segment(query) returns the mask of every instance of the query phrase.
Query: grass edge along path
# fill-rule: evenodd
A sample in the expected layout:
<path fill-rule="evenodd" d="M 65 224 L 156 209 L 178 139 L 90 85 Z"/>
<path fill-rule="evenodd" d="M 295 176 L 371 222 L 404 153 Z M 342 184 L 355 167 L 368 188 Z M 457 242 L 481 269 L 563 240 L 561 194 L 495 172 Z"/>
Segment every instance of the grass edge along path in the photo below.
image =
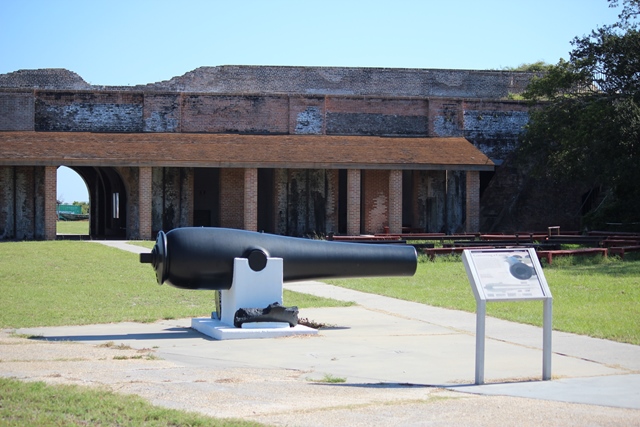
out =
<path fill-rule="evenodd" d="M 553 297 L 553 329 L 561 331 L 632 344 L 640 346 L 640 261 L 621 260 L 614 257 L 604 258 L 598 256 L 591 258 L 574 257 L 560 258 L 551 266 L 544 266 L 543 270 Z M 476 312 L 476 303 L 460 256 L 437 257 L 435 261 L 428 261 L 426 257 L 421 257 L 416 275 L 409 278 L 399 277 L 325 280 L 330 284 L 364 292 L 445 308 L 472 312 Z M 514 322 L 542 326 L 543 314 L 543 305 L 541 301 L 518 301 L 514 302 L 491 302 L 487 304 L 487 315 Z"/>
<path fill-rule="evenodd" d="M 0 378 L 0 426 L 73 426 L 88 425 L 108 427 L 125 426 L 166 427 L 174 426 L 241 427 L 253 427 L 264 426 L 264 424 L 236 419 L 218 419 L 200 414 L 155 406 L 138 396 L 120 394 L 101 389 L 71 385 L 48 385 L 42 382 L 25 382 L 9 378 Z"/>

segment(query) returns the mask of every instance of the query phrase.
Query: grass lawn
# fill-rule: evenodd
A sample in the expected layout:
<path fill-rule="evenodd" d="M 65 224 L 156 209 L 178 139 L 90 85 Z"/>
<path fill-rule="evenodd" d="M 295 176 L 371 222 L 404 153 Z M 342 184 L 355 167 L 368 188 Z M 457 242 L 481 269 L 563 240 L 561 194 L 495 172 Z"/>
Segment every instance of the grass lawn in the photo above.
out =
<path fill-rule="evenodd" d="M 544 273 L 553 297 L 553 329 L 622 342 L 640 345 L 640 260 L 620 260 L 612 257 L 605 259 L 599 256 L 591 258 L 557 258 L 552 266 L 545 266 Z M 442 307 L 475 312 L 476 303 L 463 265 L 459 257 L 439 257 L 433 262 L 422 259 L 415 276 L 408 278 L 375 278 L 328 280 L 332 284 L 366 292 Z M 542 326 L 542 301 L 521 301 L 517 302 L 491 302 L 487 304 L 487 315 L 508 320 Z"/>
<path fill-rule="evenodd" d="M 141 322 L 151 322 L 161 319 L 193 317 L 208 317 L 215 308 L 214 292 L 182 290 L 167 285 L 157 286 L 153 269 L 147 264 L 140 264 L 138 255 L 92 242 L 80 241 L 51 241 L 47 242 L 0 242 L 0 328 L 71 325 L 128 321 Z M 313 297 L 294 292 L 284 291 L 284 304 L 301 308 L 320 306 L 342 306 L 351 304 L 333 300 Z"/>
<path fill-rule="evenodd" d="M 149 322 L 161 319 L 208 316 L 214 307 L 213 292 L 180 290 L 169 286 L 157 286 L 152 268 L 138 262 L 138 255 L 90 242 L 74 241 L 49 242 L 0 242 L 0 328 L 101 323 L 128 321 Z M 558 259 L 544 271 L 554 298 L 554 329 L 640 345 L 640 260 L 589 259 Z M 32 425 L 173 426 L 177 425 L 238 426 L 260 425 L 238 420 L 224 420 L 156 407 L 135 396 L 123 396 L 106 391 L 70 386 L 54 386 L 0 378 L 0 425 L 13 426 Z M 330 280 L 333 284 L 363 291 L 444 307 L 475 312 L 475 301 L 460 257 L 449 257 L 432 262 L 422 258 L 415 277 Z M 542 323 L 542 302 L 488 303 L 487 314 L 509 320 L 538 325 Z M 343 302 L 284 291 L 284 305 L 310 307 L 351 305 Z M 136 242 L 151 249 L 153 242 Z"/>
<path fill-rule="evenodd" d="M 237 427 L 261 426 L 264 424 L 233 419 L 217 419 L 198 414 L 153 406 L 138 396 L 117 394 L 112 392 L 75 386 L 52 386 L 39 382 L 22 382 L 12 379 L 0 378 L 0 426 L 101 426 L 105 427 L 134 426 L 157 427 L 193 426 L 212 427 Z"/>
<path fill-rule="evenodd" d="M 83 220 L 81 221 L 57 221 L 56 226 L 56 230 L 57 234 L 70 235 L 89 235 L 89 220 Z"/>

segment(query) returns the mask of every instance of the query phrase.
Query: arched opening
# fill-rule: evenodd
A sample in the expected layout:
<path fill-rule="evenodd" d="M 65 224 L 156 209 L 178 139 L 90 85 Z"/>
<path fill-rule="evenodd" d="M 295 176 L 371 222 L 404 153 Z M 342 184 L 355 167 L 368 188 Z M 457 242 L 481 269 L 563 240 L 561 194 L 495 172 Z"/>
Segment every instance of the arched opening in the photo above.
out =
<path fill-rule="evenodd" d="M 74 170 L 65 166 L 60 166 L 57 170 L 57 184 L 56 203 L 57 225 L 56 229 L 57 235 L 69 237 L 74 236 L 80 238 L 85 237 L 89 235 L 89 218 L 90 200 L 87 185 L 83 178 Z"/>
<path fill-rule="evenodd" d="M 88 236 L 93 239 L 126 239 L 127 209 L 127 195 L 124 183 L 120 175 L 113 167 L 99 167 L 73 166 L 69 168 L 79 175 L 86 185 L 88 193 L 89 209 Z"/>

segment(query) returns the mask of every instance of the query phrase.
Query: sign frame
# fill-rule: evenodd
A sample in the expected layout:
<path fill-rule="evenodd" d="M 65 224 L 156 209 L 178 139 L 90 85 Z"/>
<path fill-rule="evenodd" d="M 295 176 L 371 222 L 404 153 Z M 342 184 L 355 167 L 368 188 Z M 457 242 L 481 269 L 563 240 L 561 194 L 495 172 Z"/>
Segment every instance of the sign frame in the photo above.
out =
<path fill-rule="evenodd" d="M 552 312 L 552 296 L 538 258 L 534 248 L 516 248 L 484 249 L 468 249 L 463 251 L 462 260 L 476 300 L 476 361 L 475 384 L 479 385 L 484 383 L 485 336 L 486 322 L 486 303 L 492 301 L 509 301 L 542 300 L 544 305 L 543 318 L 543 367 L 542 380 L 551 380 Z"/>

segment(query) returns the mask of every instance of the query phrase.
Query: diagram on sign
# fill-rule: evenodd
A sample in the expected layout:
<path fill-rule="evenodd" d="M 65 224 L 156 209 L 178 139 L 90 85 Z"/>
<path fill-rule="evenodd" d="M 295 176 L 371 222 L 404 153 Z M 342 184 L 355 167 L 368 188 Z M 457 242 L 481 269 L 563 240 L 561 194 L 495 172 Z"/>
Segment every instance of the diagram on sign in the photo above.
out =
<path fill-rule="evenodd" d="M 486 299 L 537 299 L 545 297 L 545 293 L 529 251 L 525 250 L 512 250 L 508 251 L 493 252 L 481 251 L 472 251 L 470 255 L 474 266 L 479 287 L 483 292 Z"/>

